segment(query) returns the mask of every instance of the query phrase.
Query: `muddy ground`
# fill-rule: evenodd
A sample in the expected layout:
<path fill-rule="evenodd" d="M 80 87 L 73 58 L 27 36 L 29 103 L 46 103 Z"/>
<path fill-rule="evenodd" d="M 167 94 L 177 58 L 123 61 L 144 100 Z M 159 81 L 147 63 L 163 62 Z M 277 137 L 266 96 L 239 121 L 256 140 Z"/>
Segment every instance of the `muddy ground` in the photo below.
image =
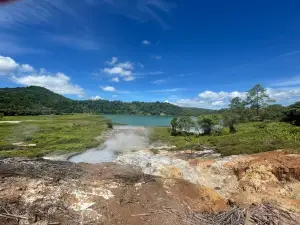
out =
<path fill-rule="evenodd" d="M 182 165 L 181 159 L 196 171 L 190 180 L 185 178 L 181 167 L 177 168 L 168 164 L 165 168 L 157 168 L 148 174 L 144 173 L 145 168 L 126 164 L 112 163 L 92 164 L 50 161 L 41 159 L 31 160 L 23 158 L 16 158 L 0 159 L 0 224 L 6 225 L 21 224 L 53 224 L 80 224 L 84 225 L 103 224 L 198 224 L 300 224 L 300 157 L 296 155 L 290 155 L 282 151 L 264 153 L 247 156 L 239 156 L 222 159 L 200 159 L 188 154 L 196 154 L 190 151 L 172 155 L 173 161 Z M 204 179 L 214 177 L 214 186 L 205 185 Z M 199 177 L 200 183 L 195 177 L 197 173 L 205 175 Z M 232 185 L 230 190 L 222 184 Z"/>

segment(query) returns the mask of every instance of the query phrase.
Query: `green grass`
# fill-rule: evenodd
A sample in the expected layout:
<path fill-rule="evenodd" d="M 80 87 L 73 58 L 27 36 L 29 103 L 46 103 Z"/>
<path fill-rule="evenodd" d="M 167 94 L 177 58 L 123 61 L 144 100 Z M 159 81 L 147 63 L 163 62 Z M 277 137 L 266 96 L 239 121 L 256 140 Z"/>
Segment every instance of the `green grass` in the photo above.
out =
<path fill-rule="evenodd" d="M 294 152 L 300 153 L 300 128 L 286 123 L 274 122 L 270 123 L 258 122 L 253 123 L 246 123 L 238 125 L 238 132 L 234 134 L 230 134 L 218 136 L 176 136 L 171 136 L 168 128 L 153 128 L 150 137 L 150 141 L 163 141 L 172 145 L 176 145 L 178 149 L 192 149 L 199 150 L 201 149 L 201 145 L 216 146 L 218 150 L 223 156 L 237 154 L 248 154 L 279 149 L 293 149 Z"/>
<path fill-rule="evenodd" d="M 98 115 L 82 114 L 74 114 L 76 115 L 42 116 L 23 116 L 5 117 L 2 119 L 7 121 L 12 120 L 19 120 L 24 122 L 18 124 L 0 123 L 0 157 L 24 156 L 29 157 L 39 157 L 54 152 L 60 153 L 79 152 L 98 145 L 102 142 L 94 138 L 98 136 L 107 129 L 106 120 L 102 117 Z M 17 142 L 24 142 L 24 144 L 29 144 L 33 143 L 38 145 L 35 147 L 21 147 L 11 145 Z"/>

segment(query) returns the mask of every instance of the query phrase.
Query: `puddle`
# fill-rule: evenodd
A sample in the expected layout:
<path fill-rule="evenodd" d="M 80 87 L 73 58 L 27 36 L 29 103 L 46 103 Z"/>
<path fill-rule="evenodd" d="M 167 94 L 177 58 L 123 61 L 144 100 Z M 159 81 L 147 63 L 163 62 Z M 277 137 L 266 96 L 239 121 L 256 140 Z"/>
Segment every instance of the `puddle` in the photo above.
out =
<path fill-rule="evenodd" d="M 142 127 L 124 126 L 117 126 L 106 135 L 107 139 L 104 144 L 96 148 L 90 149 L 80 154 L 78 154 L 69 158 L 69 161 L 77 163 L 80 162 L 90 163 L 94 163 L 111 162 L 115 160 L 119 154 L 139 150 L 144 149 L 148 147 L 148 141 L 147 132 L 146 128 Z"/>

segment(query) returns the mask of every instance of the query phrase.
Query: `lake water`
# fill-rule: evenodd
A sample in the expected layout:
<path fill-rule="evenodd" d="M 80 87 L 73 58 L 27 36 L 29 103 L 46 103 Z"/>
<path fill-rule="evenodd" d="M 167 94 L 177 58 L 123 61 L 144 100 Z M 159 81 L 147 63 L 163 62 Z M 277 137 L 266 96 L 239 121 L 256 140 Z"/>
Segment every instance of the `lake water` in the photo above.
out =
<path fill-rule="evenodd" d="M 114 124 L 115 123 L 124 124 L 132 126 L 169 126 L 172 119 L 172 117 L 170 116 L 152 116 L 134 115 L 104 115 L 104 117 L 112 120 Z"/>

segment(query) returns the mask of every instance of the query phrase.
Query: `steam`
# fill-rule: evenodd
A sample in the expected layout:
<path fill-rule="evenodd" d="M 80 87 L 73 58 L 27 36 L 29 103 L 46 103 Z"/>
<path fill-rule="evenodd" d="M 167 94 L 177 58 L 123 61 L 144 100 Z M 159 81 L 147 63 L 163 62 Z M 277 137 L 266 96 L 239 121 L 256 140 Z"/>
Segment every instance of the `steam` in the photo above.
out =
<path fill-rule="evenodd" d="M 107 140 L 100 146 L 96 148 L 91 149 L 81 154 L 76 155 L 68 159 L 73 162 L 99 163 L 104 162 L 110 162 L 116 159 L 118 154 L 124 153 L 132 151 L 145 149 L 149 146 L 148 143 L 147 132 L 144 127 L 117 126 L 110 134 Z"/>

